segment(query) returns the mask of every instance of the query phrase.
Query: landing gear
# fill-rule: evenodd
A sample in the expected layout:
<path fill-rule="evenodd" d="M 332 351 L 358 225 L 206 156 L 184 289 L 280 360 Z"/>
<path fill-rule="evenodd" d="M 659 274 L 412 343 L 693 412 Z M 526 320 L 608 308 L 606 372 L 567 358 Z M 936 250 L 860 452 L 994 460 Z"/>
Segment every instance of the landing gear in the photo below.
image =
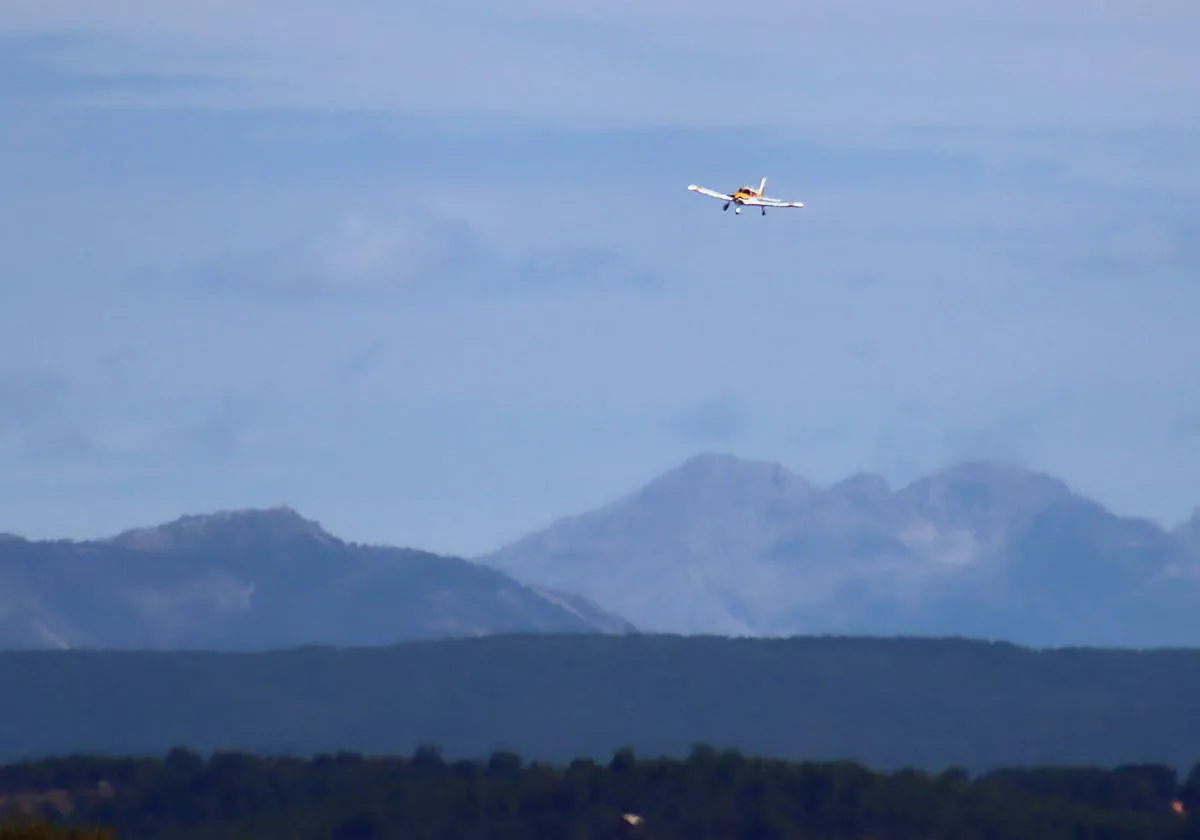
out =
<path fill-rule="evenodd" d="M 763 207 L 761 209 L 761 215 L 765 217 L 766 213 L 766 209 L 767 208 Z"/>
<path fill-rule="evenodd" d="M 728 210 L 730 205 L 730 202 L 726 202 L 723 206 L 723 212 Z"/>
<path fill-rule="evenodd" d="M 735 214 L 740 214 L 742 209 L 742 205 L 738 205 L 735 209 Z"/>

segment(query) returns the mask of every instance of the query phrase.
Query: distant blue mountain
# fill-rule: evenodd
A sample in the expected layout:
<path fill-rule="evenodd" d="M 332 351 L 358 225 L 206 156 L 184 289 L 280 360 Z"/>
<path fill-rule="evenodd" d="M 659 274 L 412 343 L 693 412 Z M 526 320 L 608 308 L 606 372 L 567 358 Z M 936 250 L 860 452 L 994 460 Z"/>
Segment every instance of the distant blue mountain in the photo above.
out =
<path fill-rule="evenodd" d="M 29 541 L 11 536 L 0 537 L 0 648 L 193 648 L 244 650 L 312 644 L 369 645 L 430 638 L 530 632 L 629 632 L 632 626 L 581 599 L 520 584 L 501 572 L 461 559 L 407 549 L 366 546 L 343 542 L 287 507 L 184 517 L 166 525 L 125 532 L 111 539 L 88 541 Z"/>
<path fill-rule="evenodd" d="M 309 644 L 372 645 L 419 639 L 508 633 L 667 633 L 780 636 L 811 634 L 966 636 L 1033 645 L 1200 646 L 1200 512 L 1171 531 L 1147 520 L 1116 515 L 1051 476 L 995 462 L 960 464 L 895 490 L 880 476 L 858 475 L 823 489 L 777 464 L 706 453 L 691 459 L 609 506 L 561 521 L 474 561 L 406 549 L 344 542 L 288 507 L 198 515 L 93 541 L 31 541 L 0 534 L 0 648 L 194 648 L 246 650 Z"/>
<path fill-rule="evenodd" d="M 960 464 L 895 490 L 880 476 L 859 475 L 823 489 L 777 464 L 706 453 L 695 457 L 629 495 L 595 511 L 567 518 L 478 559 L 530 583 L 573 591 L 631 620 L 644 632 L 782 635 L 821 633 L 973 636 L 1033 645 L 1095 645 L 1146 646 L 1200 644 L 1200 513 L 1172 532 L 1144 519 L 1118 516 L 1052 477 L 1011 465 L 981 462 Z"/>

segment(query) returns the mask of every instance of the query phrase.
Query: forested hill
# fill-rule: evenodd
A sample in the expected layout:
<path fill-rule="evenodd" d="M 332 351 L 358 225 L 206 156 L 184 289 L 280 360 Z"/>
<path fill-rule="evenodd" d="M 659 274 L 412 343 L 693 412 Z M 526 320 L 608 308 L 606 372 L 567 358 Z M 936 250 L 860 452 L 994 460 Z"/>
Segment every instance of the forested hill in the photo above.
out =
<path fill-rule="evenodd" d="M 178 744 L 202 751 L 221 748 L 305 754 L 341 750 L 406 754 L 421 744 L 439 745 L 448 756 L 478 757 L 506 748 L 538 761 L 604 756 L 626 745 L 641 754 L 683 755 L 697 741 L 772 757 L 859 760 L 875 767 L 986 768 L 994 765 L 1164 763 L 1184 769 L 1200 759 L 1200 651 L 1032 650 L 1002 644 L 957 640 L 802 638 L 779 640 L 660 636 L 568 636 L 514 636 L 412 643 L 383 648 L 310 648 L 262 653 L 29 651 L 0 654 L 0 747 L 0 760 L 68 752 L 161 753 Z"/>

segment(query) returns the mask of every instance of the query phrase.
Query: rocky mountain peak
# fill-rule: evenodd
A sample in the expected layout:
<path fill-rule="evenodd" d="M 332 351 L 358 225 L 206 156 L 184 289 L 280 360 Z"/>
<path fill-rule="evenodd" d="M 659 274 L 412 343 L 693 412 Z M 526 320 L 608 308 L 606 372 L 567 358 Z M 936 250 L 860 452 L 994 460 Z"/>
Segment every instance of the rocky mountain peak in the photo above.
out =
<path fill-rule="evenodd" d="M 577 592 L 650 632 L 784 634 L 813 632 L 928 633 L 1020 638 L 1036 644 L 1135 642 L 1142 644 L 1194 638 L 1200 627 L 1190 615 L 1200 615 L 1200 591 L 1164 581 L 1177 565 L 1193 579 L 1174 546 L 1200 545 L 1200 514 L 1175 537 L 1146 521 L 1113 513 L 1052 476 L 1009 463 L 981 461 L 958 463 L 893 490 L 882 476 L 860 473 L 821 489 L 779 465 L 710 453 L 696 456 L 612 504 L 555 523 L 479 559 L 529 583 Z"/>
<path fill-rule="evenodd" d="M 709 498 L 726 502 L 750 502 L 775 497 L 805 497 L 814 490 L 808 481 L 778 463 L 746 459 L 722 453 L 703 453 L 692 457 L 646 484 L 639 493 L 639 497 Z"/>
<path fill-rule="evenodd" d="M 870 503 L 877 503 L 888 498 L 893 493 L 887 479 L 882 476 L 870 473 L 858 473 L 834 484 L 829 489 L 829 494 L 850 501 Z"/>
<path fill-rule="evenodd" d="M 1075 498 L 1070 489 L 1062 480 L 1013 464 L 988 461 L 974 461 L 959 464 L 933 473 L 912 483 L 899 492 L 898 496 L 916 514 L 936 524 L 969 527 L 983 534 L 990 534 L 1003 524 L 1011 524 L 1047 509 L 1052 505 Z"/>
<path fill-rule="evenodd" d="M 1194 509 L 1190 518 L 1181 524 L 1176 530 L 1176 534 L 1187 540 L 1195 543 L 1198 550 L 1200 550 L 1200 505 Z"/>
<path fill-rule="evenodd" d="M 329 534 L 315 521 L 306 519 L 288 505 L 263 509 L 247 509 L 218 511 L 210 514 L 186 515 L 162 525 L 128 530 L 112 538 L 108 542 L 124 548 L 156 551 L 191 548 L 218 543 L 233 545 L 251 545 L 274 544 L 306 538 L 328 545 L 339 544 L 341 541 Z"/>

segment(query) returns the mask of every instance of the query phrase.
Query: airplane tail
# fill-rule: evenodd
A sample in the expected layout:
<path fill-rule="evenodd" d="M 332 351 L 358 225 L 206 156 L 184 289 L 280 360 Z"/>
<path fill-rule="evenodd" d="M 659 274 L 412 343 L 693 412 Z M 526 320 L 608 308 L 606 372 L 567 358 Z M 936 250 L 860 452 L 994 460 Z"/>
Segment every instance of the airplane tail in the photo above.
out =
<path fill-rule="evenodd" d="M 760 197 L 765 195 L 765 186 L 767 182 L 767 178 L 763 177 L 760 182 L 760 186 L 758 192 Z"/>

